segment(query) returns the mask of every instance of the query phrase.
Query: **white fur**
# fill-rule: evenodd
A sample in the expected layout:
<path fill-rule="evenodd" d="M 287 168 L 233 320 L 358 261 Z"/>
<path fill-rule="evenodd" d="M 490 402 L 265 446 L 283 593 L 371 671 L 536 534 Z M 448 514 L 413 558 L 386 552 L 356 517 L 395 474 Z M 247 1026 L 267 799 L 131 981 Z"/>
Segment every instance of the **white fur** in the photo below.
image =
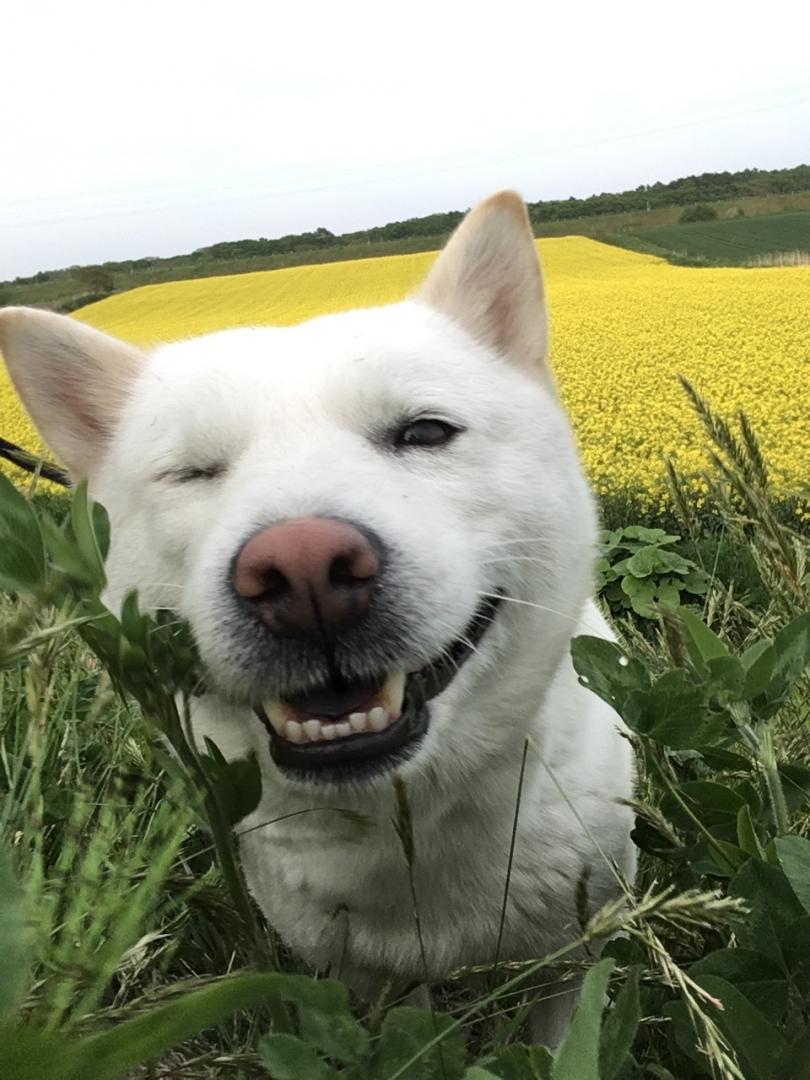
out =
<path fill-rule="evenodd" d="M 87 468 L 92 496 L 107 507 L 113 525 L 107 600 L 114 609 L 133 586 L 148 607 L 171 606 L 190 620 L 216 689 L 194 709 L 194 732 L 209 735 L 230 757 L 256 750 L 264 778 L 261 804 L 239 827 L 245 872 L 256 900 L 287 943 L 307 961 L 350 979 L 361 992 L 374 994 L 386 980 L 439 979 L 454 968 L 493 960 L 524 741 L 530 742 L 501 958 L 537 958 L 576 936 L 575 890 L 585 872 L 592 909 L 617 892 L 610 860 L 632 877 L 631 815 L 619 801 L 632 795 L 631 751 L 613 711 L 578 683 L 568 655 L 572 635 L 611 633 L 589 599 L 596 519 L 567 424 L 539 355 L 546 328 L 519 332 L 521 355 L 510 355 L 509 327 L 525 317 L 508 311 L 493 342 L 480 320 L 463 326 L 464 282 L 446 305 L 428 282 L 425 294 L 399 305 L 321 318 L 294 328 L 234 330 L 159 348 L 143 359 L 116 431 Z M 229 564 L 244 539 L 261 526 L 287 517 L 338 516 L 366 524 L 402 554 L 397 573 L 410 603 L 403 666 L 426 662 L 463 632 L 484 593 L 502 590 L 508 597 L 472 659 L 431 706 L 431 723 L 424 743 L 399 772 L 408 787 L 416 846 L 415 884 L 428 967 L 423 971 L 403 853 L 393 827 L 394 801 L 390 774 L 363 785 L 324 788 L 283 777 L 269 757 L 266 734 L 248 704 L 262 689 L 223 617 Z M 441 450 L 394 454 L 378 440 L 402 415 L 438 414 L 466 430 Z M 475 256 L 451 247 L 439 274 L 454 276 L 453 259 L 461 259 L 472 278 L 489 230 L 479 207 Z M 220 478 L 178 483 L 176 469 L 215 462 L 228 465 Z M 0 318 L 0 338 L 12 372 L 30 359 Z M 490 271 L 509 282 L 503 222 Z M 511 279 L 518 294 L 526 277 L 527 256 Z M 539 272 L 524 303 L 539 302 Z M 41 405 L 36 418 L 48 438 Z M 475 303 L 484 311 L 479 280 Z"/>

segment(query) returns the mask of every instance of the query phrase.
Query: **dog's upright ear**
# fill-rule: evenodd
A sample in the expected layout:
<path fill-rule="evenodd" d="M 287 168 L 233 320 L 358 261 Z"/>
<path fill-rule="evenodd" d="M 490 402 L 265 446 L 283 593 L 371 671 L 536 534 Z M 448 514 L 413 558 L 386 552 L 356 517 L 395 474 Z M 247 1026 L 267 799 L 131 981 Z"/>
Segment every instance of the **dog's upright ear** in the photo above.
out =
<path fill-rule="evenodd" d="M 143 362 L 143 356 L 134 348 L 68 317 L 30 308 L 0 308 L 0 348 L 13 384 L 36 427 L 47 444 L 77 480 L 88 476 L 101 459 L 132 384 Z"/>
<path fill-rule="evenodd" d="M 463 220 L 438 258 L 415 298 L 433 306 L 464 327 L 472 337 L 493 349 L 528 373 L 551 383 L 547 360 L 547 320 L 542 276 L 525 204 L 515 192 L 503 191 L 478 204 Z"/>

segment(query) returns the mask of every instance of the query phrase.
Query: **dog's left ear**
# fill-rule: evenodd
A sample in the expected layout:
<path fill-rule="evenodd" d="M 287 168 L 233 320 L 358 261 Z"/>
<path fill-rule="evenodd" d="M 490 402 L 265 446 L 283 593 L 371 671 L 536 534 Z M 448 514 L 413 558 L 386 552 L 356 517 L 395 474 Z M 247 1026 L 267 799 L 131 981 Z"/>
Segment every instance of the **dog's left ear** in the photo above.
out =
<path fill-rule="evenodd" d="M 74 480 L 88 477 L 100 463 L 132 385 L 143 364 L 143 355 L 133 347 L 66 316 L 24 307 L 0 308 L 0 348 L 13 384 L 36 427 L 49 447 L 68 468 Z"/>
<path fill-rule="evenodd" d="M 553 383 L 547 364 L 547 322 L 542 275 L 525 205 L 516 193 L 504 190 L 478 205 L 466 216 L 441 253 L 415 298 L 433 306 L 464 327 L 473 338 L 488 346 L 531 375 Z"/>

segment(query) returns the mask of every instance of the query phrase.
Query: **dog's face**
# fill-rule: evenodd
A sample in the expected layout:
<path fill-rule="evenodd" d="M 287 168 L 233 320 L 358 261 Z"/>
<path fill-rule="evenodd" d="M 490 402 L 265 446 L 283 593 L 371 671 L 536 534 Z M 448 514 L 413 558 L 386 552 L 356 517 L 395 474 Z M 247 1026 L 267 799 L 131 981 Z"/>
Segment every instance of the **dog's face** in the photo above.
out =
<path fill-rule="evenodd" d="M 395 306 L 321 318 L 294 328 L 229 331 L 157 349 L 148 357 L 65 318 L 17 309 L 0 315 L 0 344 L 17 388 L 46 440 L 111 514 L 112 534 L 107 601 L 114 610 L 133 587 L 147 608 L 170 607 L 190 620 L 214 693 L 251 711 L 251 721 L 266 726 L 272 756 L 285 783 L 372 782 L 393 767 L 425 768 L 439 748 L 474 767 L 508 741 L 521 740 L 564 651 L 589 588 L 594 531 L 592 505 L 545 364 L 545 316 L 537 260 L 521 203 L 504 194 L 482 205 L 465 220 L 416 298 Z"/>

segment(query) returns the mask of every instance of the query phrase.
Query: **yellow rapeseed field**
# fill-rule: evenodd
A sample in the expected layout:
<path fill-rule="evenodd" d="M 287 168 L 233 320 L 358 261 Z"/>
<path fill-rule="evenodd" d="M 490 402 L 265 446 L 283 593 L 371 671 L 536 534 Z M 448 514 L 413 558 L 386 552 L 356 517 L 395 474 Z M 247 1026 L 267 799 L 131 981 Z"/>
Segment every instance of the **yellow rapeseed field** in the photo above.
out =
<path fill-rule="evenodd" d="M 790 495 L 806 492 L 810 421 L 810 267 L 753 269 L 686 269 L 577 236 L 540 241 L 551 311 L 553 367 L 592 481 L 599 493 L 627 491 L 652 508 L 664 498 L 662 455 L 674 455 L 683 473 L 696 475 L 705 464 L 704 442 L 675 378 L 683 373 L 709 401 L 726 415 L 744 407 L 759 435 L 771 467 L 777 494 Z M 142 345 L 190 336 L 226 327 L 256 324 L 292 324 L 318 314 L 396 301 L 406 295 L 424 276 L 435 255 L 419 254 L 328 264 L 143 287 L 96 303 L 76 314 L 88 323 Z M 34 435 L 2 375 L 0 379 L 0 435 L 27 446 L 36 446 Z"/>

